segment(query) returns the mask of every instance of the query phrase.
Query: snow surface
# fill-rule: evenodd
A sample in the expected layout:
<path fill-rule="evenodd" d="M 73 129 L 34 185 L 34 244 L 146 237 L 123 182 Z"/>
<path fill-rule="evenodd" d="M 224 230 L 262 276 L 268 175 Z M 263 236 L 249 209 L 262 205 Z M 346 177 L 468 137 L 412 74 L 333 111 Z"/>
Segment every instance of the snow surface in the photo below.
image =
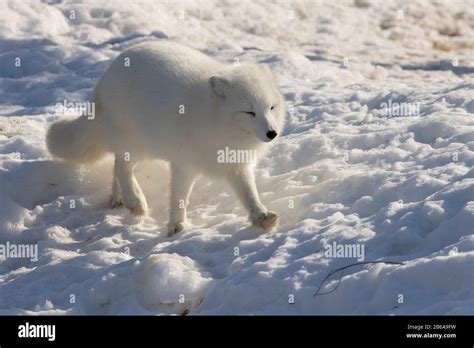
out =
<path fill-rule="evenodd" d="M 0 243 L 37 244 L 40 252 L 39 262 L 12 258 L 0 259 L 0 314 L 474 314 L 474 1 L 460 1 L 235 1 L 83 1 L 0 1 L 0 235 Z M 90 167 L 76 167 L 53 161 L 45 148 L 45 132 L 51 123 L 63 116 L 54 112 L 55 103 L 66 101 L 86 102 L 96 81 L 114 57 L 133 44 L 149 40 L 173 40 L 200 50 L 224 62 L 264 62 L 273 69 L 288 105 L 287 127 L 257 169 L 258 185 L 263 202 L 282 216 L 279 229 L 268 235 L 248 226 L 246 215 L 227 185 L 202 178 L 196 184 L 188 211 L 193 227 L 173 237 L 165 237 L 169 173 L 166 164 L 156 161 L 142 164 L 137 174 L 152 210 L 149 218 L 136 219 L 124 209 L 108 210 L 112 164 L 110 158 Z M 332 243 L 365 245 L 365 261 L 385 260 L 405 263 L 401 265 L 380 264 L 352 267 L 326 281 L 321 290 L 330 294 L 313 296 L 329 272 L 358 261 L 354 259 L 325 257 L 324 247 Z M 380 105 L 387 103 L 421 103 L 418 115 L 386 116 Z M 19 56 L 21 67 L 13 65 Z"/>

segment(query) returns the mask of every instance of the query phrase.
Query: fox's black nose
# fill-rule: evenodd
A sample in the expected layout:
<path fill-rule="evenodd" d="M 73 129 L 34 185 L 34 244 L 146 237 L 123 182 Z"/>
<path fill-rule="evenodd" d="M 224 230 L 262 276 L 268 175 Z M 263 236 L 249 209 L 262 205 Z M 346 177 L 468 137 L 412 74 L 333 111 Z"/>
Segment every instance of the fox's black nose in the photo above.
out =
<path fill-rule="evenodd" d="M 273 130 L 271 130 L 267 132 L 266 135 L 268 138 L 272 140 L 273 139 L 277 136 L 277 133 Z"/>

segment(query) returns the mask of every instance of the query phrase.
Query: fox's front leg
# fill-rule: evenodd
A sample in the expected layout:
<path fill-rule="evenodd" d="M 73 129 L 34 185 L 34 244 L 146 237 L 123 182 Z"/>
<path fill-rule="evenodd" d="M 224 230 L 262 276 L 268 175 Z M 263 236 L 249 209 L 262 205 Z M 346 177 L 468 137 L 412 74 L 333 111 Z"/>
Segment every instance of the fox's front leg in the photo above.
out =
<path fill-rule="evenodd" d="M 234 170 L 230 178 L 230 182 L 239 199 L 249 213 L 249 218 L 254 225 L 269 230 L 275 227 L 278 223 L 279 217 L 277 213 L 266 210 L 268 209 L 261 203 L 256 186 L 253 168 L 249 166 L 241 166 Z"/>
<path fill-rule="evenodd" d="M 171 181 L 170 204 L 170 213 L 168 227 L 168 236 L 171 236 L 185 228 L 187 223 L 186 214 L 186 209 L 188 204 L 189 198 L 194 182 L 195 176 L 192 169 L 185 168 L 171 163 Z"/>

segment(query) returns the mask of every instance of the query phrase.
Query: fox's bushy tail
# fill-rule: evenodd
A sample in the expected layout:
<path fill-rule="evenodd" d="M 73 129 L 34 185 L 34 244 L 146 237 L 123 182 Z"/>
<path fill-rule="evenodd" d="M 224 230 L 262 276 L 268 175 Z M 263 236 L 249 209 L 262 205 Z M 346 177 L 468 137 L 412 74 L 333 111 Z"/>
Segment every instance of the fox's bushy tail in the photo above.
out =
<path fill-rule="evenodd" d="M 72 162 L 84 163 L 87 162 L 92 162 L 101 158 L 107 151 L 100 136 L 100 132 L 97 128 L 98 124 L 96 120 L 89 120 L 85 115 L 77 118 L 73 117 L 63 119 L 52 124 L 49 129 L 47 135 L 47 145 L 48 149 L 53 156 Z"/>

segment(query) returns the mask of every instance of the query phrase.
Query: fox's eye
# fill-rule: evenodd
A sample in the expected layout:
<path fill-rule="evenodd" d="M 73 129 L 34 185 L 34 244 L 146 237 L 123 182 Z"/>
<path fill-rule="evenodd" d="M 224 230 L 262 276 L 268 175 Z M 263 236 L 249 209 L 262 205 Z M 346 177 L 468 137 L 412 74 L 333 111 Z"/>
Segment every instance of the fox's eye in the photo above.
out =
<path fill-rule="evenodd" d="M 271 106 L 270 110 L 274 110 L 275 106 Z"/>
<path fill-rule="evenodd" d="M 256 116 L 255 112 L 244 111 L 244 113 L 251 115 L 253 117 L 254 117 Z"/>

